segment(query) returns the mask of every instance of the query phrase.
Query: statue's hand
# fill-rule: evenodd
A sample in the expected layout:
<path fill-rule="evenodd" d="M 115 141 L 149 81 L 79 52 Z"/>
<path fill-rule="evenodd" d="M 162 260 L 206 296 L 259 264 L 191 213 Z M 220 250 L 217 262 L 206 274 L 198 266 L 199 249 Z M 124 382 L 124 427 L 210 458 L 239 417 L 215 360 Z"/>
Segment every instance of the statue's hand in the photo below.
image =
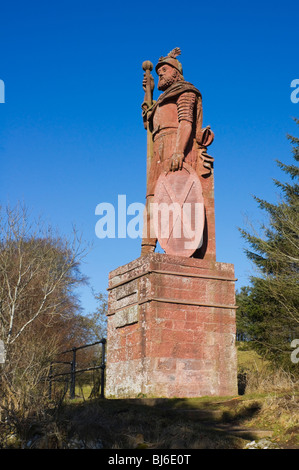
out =
<path fill-rule="evenodd" d="M 174 153 L 170 161 L 169 170 L 172 171 L 181 170 L 183 165 L 184 158 L 184 154 L 180 153 Z"/>
<path fill-rule="evenodd" d="M 150 87 L 152 93 L 153 91 L 155 86 L 154 79 L 152 75 L 150 75 Z M 147 80 L 146 73 L 144 73 L 143 84 L 142 83 L 143 87 L 143 90 L 146 91 Z"/>

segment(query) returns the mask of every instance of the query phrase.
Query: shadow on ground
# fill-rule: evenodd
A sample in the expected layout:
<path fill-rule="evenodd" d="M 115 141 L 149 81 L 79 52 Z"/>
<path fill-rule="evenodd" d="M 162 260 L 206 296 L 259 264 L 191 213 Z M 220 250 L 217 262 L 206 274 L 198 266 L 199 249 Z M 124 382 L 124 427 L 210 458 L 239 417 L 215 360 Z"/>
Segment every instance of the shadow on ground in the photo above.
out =
<path fill-rule="evenodd" d="M 252 417 L 259 413 L 260 407 L 257 402 L 244 403 L 238 399 L 217 400 L 205 399 L 137 399 L 94 400 L 82 403 L 67 404 L 63 406 L 56 418 L 56 425 L 59 430 L 62 447 L 69 447 L 71 442 L 85 442 L 88 449 L 88 442 L 101 441 L 103 448 L 114 449 L 208 449 L 225 448 L 230 449 L 243 448 L 247 441 L 256 438 L 255 432 L 242 426 Z"/>

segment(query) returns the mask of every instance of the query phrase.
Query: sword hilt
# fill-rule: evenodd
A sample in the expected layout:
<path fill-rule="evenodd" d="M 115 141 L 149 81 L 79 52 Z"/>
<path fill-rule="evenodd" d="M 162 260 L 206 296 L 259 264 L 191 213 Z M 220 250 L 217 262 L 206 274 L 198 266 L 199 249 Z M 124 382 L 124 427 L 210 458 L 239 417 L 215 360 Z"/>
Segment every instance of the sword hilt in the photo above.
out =
<path fill-rule="evenodd" d="M 151 81 L 151 72 L 153 69 L 153 64 L 148 60 L 147 60 L 142 63 L 142 67 L 145 72 L 146 82 L 145 101 L 148 102 L 151 106 L 152 102 L 152 98 Z"/>

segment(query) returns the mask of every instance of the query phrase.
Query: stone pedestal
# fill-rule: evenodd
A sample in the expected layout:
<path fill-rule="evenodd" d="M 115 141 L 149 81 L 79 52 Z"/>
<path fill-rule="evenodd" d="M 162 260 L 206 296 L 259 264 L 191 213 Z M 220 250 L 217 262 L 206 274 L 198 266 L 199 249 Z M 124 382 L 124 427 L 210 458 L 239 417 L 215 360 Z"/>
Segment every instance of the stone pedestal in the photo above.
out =
<path fill-rule="evenodd" d="M 130 397 L 168 397 L 230 396 L 237 394 L 237 370 L 235 342 L 235 308 L 234 265 L 218 262 L 153 253 L 137 259 L 111 272 L 109 276 L 109 298 L 107 343 L 106 396 L 119 398 Z"/>

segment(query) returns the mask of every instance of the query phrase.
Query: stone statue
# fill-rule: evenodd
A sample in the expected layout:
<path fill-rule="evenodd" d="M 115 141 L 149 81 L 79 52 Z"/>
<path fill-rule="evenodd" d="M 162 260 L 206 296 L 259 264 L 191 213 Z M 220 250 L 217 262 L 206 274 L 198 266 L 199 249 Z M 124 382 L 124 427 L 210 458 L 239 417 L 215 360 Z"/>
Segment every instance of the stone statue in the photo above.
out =
<path fill-rule="evenodd" d="M 180 48 L 175 48 L 165 57 L 160 58 L 155 68 L 159 78 L 157 89 L 163 92 L 157 101 L 153 101 L 154 80 L 150 72 L 153 68 L 152 62 L 148 61 L 143 62 L 144 75 L 143 86 L 145 97 L 142 107 L 143 122 L 148 134 L 147 157 L 147 181 L 146 204 L 141 254 L 144 255 L 154 251 L 157 243 L 157 237 L 153 234 L 151 205 L 154 197 L 156 184 L 161 173 L 178 172 L 182 170 L 184 162 L 191 166 L 199 176 L 206 178 L 210 176 L 213 168 L 213 159 L 207 153 L 207 146 L 212 143 L 214 135 L 209 126 L 202 129 L 202 97 L 200 91 L 190 83 L 184 80 L 182 66 L 176 57 L 181 54 Z"/>
<path fill-rule="evenodd" d="M 154 67 L 150 61 L 143 62 L 145 99 L 142 105 L 144 125 L 147 130 L 147 201 L 144 213 L 145 219 L 141 255 L 137 258 L 109 273 L 109 291 L 107 335 L 106 397 L 135 398 L 141 395 L 164 397 L 236 396 L 237 392 L 237 357 L 235 345 L 235 277 L 233 264 L 216 262 L 214 194 L 214 171 L 213 158 L 207 154 L 207 146 L 212 143 L 214 134 L 209 127 L 202 128 L 202 97 L 198 89 L 184 80 L 182 66 L 177 58 L 181 49 L 177 48 L 159 60 L 156 69 L 159 78 L 158 89 L 162 92 L 157 101 L 153 102 L 154 79 L 151 74 Z M 165 253 L 154 253 L 157 241 Z"/>

